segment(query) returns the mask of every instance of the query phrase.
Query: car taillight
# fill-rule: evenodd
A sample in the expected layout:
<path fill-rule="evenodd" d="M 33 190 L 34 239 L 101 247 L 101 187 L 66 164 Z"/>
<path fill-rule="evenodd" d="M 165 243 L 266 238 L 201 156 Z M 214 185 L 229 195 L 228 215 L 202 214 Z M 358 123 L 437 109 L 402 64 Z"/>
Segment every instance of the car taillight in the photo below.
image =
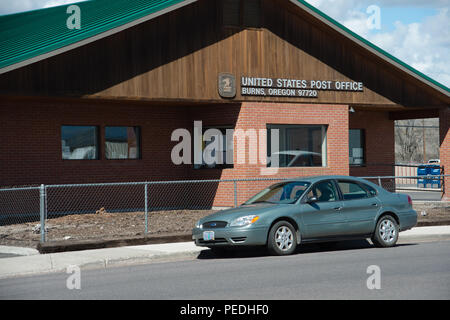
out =
<path fill-rule="evenodd" d="M 408 194 L 407 198 L 408 196 L 408 202 L 412 207 L 413 202 L 412 204 L 412 200 L 410 196 Z"/>

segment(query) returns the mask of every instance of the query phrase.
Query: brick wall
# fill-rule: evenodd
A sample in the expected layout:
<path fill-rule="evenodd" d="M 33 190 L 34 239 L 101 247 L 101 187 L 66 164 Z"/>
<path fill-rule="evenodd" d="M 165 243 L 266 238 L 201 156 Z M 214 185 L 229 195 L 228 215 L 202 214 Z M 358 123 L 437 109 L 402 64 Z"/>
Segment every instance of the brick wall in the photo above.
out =
<path fill-rule="evenodd" d="M 444 174 L 450 174 L 450 108 L 447 108 L 440 110 L 439 115 L 440 137 L 440 158 L 441 164 L 444 168 Z M 443 200 L 450 201 L 450 177 L 446 177 L 444 183 L 444 187 Z"/>
<path fill-rule="evenodd" d="M 395 146 L 394 121 L 389 119 L 389 112 L 362 111 L 358 110 L 350 114 L 349 123 L 349 129 L 364 129 L 365 135 L 365 159 L 366 165 L 362 166 L 350 166 L 350 175 L 355 176 L 390 176 L 394 175 L 394 167 L 392 166 L 395 162 Z"/>
<path fill-rule="evenodd" d="M 237 150 L 237 142 L 235 142 L 234 167 L 227 169 L 210 169 L 192 170 L 193 179 L 209 178 L 226 179 L 240 178 L 241 179 L 258 177 L 263 178 L 289 178 L 314 175 L 339 174 L 349 175 L 348 154 L 348 107 L 340 105 L 315 105 L 260 103 L 255 102 L 234 106 L 213 106 L 206 108 L 198 109 L 190 114 L 191 121 L 203 119 L 203 126 L 214 126 L 227 125 L 235 123 L 235 130 L 240 129 L 246 130 L 251 129 L 266 129 L 267 124 L 308 124 L 327 125 L 327 167 L 279 168 L 275 175 L 261 175 L 261 169 L 267 167 L 259 161 L 255 164 L 249 164 L 250 157 L 248 143 L 245 150 Z M 241 182 L 237 183 L 238 195 L 238 203 L 243 202 L 266 186 L 275 183 L 271 181 L 262 181 L 260 182 Z M 229 206 L 233 205 L 232 191 L 234 185 L 225 183 L 218 186 L 214 206 Z M 238 164 L 237 152 L 245 152 L 246 164 Z"/>
<path fill-rule="evenodd" d="M 0 174 L 0 186 L 78 183 L 164 180 L 252 178 L 256 177 L 283 178 L 325 174 L 348 174 L 348 114 L 346 106 L 254 103 L 215 105 L 198 107 L 153 106 L 125 102 L 119 103 L 66 101 L 53 101 L 39 102 L 31 100 L 1 101 L 0 106 L 1 118 L 0 135 L 2 139 L 0 154 L 1 169 Z M 236 129 L 266 129 L 266 124 L 321 124 L 328 125 L 327 142 L 327 166 L 317 168 L 279 168 L 277 175 L 261 176 L 260 169 L 267 167 L 261 163 L 253 164 L 237 164 L 236 151 L 234 157 L 234 169 L 193 169 L 192 165 L 173 165 L 170 156 L 171 149 L 177 142 L 170 142 L 170 135 L 176 128 L 186 128 L 192 132 L 194 120 L 202 120 L 204 126 L 234 125 Z M 99 127 L 100 140 L 99 147 L 100 160 L 61 160 L 61 125 L 95 125 Z M 103 146 L 105 126 L 141 126 L 142 160 L 105 160 Z M 233 183 L 214 184 L 213 189 L 205 187 L 195 187 L 206 192 L 195 192 L 204 195 L 208 191 L 210 202 L 215 197 L 214 205 L 233 205 Z M 241 181 L 238 185 L 239 203 L 272 182 L 249 183 Z M 179 192 L 189 192 L 188 187 L 179 185 Z M 245 158 L 249 160 L 249 153 L 247 148 Z"/>
<path fill-rule="evenodd" d="M 170 134 L 174 129 L 187 126 L 186 109 L 178 107 L 160 107 L 141 105 L 128 105 L 126 101 L 121 104 L 62 102 L 49 102 L 41 103 L 29 101 L 1 101 L 0 106 L 0 135 L 1 139 L 0 150 L 0 186 L 42 184 L 139 181 L 151 180 L 186 179 L 186 167 L 172 165 L 170 150 L 177 142 L 170 142 Z M 62 160 L 61 149 L 61 125 L 99 125 L 100 141 L 100 160 Z M 105 160 L 103 143 L 104 126 L 140 126 L 142 141 L 142 160 Z"/>

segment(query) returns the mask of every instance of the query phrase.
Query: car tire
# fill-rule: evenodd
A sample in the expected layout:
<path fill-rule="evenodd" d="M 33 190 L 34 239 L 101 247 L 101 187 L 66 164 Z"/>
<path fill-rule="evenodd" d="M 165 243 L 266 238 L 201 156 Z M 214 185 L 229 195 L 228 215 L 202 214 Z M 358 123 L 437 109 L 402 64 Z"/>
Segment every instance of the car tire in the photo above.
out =
<path fill-rule="evenodd" d="M 371 239 L 373 244 L 377 247 L 391 247 L 395 246 L 398 239 L 399 232 L 399 228 L 397 223 L 395 219 L 390 215 L 386 215 L 381 217 L 377 223 L 374 233 Z"/>
<path fill-rule="evenodd" d="M 296 251 L 297 243 L 296 231 L 294 227 L 289 222 L 285 221 L 279 221 L 273 225 L 269 232 L 268 239 L 267 247 L 270 254 L 275 255 L 289 255 Z"/>

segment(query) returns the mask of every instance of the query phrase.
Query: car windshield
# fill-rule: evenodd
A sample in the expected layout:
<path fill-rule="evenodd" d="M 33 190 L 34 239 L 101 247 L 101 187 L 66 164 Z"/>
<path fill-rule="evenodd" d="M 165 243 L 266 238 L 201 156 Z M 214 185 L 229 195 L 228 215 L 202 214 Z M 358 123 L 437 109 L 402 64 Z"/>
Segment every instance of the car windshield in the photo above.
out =
<path fill-rule="evenodd" d="M 251 198 L 246 202 L 244 204 L 266 203 L 285 204 L 289 204 L 293 203 L 298 200 L 307 188 L 309 187 L 310 183 L 303 181 L 290 181 L 276 184 L 269 187 L 263 190 Z"/>

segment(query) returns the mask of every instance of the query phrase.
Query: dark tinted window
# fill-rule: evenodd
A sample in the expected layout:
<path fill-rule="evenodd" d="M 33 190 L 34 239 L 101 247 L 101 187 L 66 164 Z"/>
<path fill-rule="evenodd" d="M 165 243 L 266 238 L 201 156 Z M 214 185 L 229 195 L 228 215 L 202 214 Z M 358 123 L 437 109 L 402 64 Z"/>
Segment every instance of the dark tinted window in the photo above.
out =
<path fill-rule="evenodd" d="M 365 139 L 364 130 L 360 129 L 349 129 L 349 165 L 364 165 L 365 163 L 364 152 L 365 154 L 365 146 L 364 141 Z"/>
<path fill-rule="evenodd" d="M 201 151 L 202 165 L 194 164 L 194 168 L 233 168 L 233 134 L 234 130 L 232 126 L 222 126 L 218 128 L 214 128 L 202 127 L 202 149 Z M 217 151 L 214 146 L 217 146 Z"/>
<path fill-rule="evenodd" d="M 343 195 L 344 200 L 348 200 L 365 198 L 369 196 L 366 190 L 361 186 L 357 183 L 352 182 L 348 181 L 339 181 L 338 184 L 341 191 Z"/>
<path fill-rule="evenodd" d="M 326 133 L 327 127 L 323 125 L 286 125 L 270 124 L 266 126 L 268 130 L 267 135 L 268 167 L 315 167 L 326 166 Z M 278 135 L 278 145 L 272 145 L 273 139 L 275 144 L 277 135 Z"/>
<path fill-rule="evenodd" d="M 140 155 L 140 132 L 139 127 L 118 127 L 105 127 L 105 155 L 106 159 L 139 159 Z"/>
<path fill-rule="evenodd" d="M 334 184 L 330 181 L 323 181 L 325 182 L 321 182 L 314 185 L 308 194 L 308 198 L 315 197 L 317 198 L 318 202 L 327 202 L 334 201 L 338 200 L 338 194 Z"/>
<path fill-rule="evenodd" d="M 62 158 L 63 159 L 73 160 L 88 159 L 98 159 L 98 131 L 96 126 L 62 126 L 61 129 Z"/>
<path fill-rule="evenodd" d="M 376 189 L 366 184 L 363 184 L 363 185 L 369 192 L 371 196 L 376 196 L 377 194 L 377 193 Z"/>
<path fill-rule="evenodd" d="M 270 186 L 257 194 L 246 202 L 245 204 L 251 204 L 264 202 L 275 203 L 293 203 L 298 200 L 307 188 L 309 187 L 310 183 L 301 181 L 295 181 L 293 182 L 285 182 Z"/>

